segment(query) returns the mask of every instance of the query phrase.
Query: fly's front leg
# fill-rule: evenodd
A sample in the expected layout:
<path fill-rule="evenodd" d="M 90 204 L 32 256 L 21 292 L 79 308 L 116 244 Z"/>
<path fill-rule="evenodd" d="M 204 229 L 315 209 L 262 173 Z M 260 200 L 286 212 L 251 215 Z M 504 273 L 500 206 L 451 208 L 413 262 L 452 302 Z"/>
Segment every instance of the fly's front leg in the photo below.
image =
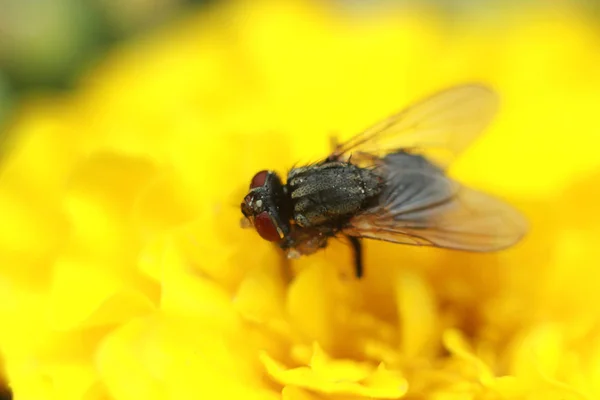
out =
<path fill-rule="evenodd" d="M 347 236 L 353 249 L 354 260 L 355 270 L 355 275 L 359 280 L 363 275 L 363 269 L 362 248 L 362 244 L 360 239 L 356 237 L 352 236 Z"/>

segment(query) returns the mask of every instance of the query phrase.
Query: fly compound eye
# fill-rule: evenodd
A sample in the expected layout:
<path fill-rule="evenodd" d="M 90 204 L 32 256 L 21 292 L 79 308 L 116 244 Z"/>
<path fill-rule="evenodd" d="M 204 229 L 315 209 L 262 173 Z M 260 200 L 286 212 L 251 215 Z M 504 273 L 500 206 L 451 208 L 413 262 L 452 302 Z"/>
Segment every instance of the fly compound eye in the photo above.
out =
<path fill-rule="evenodd" d="M 270 172 L 266 170 L 262 170 L 255 174 L 251 181 L 250 185 L 250 189 L 254 189 L 255 188 L 264 186 L 266 180 L 269 173 Z"/>
<path fill-rule="evenodd" d="M 275 242 L 280 241 L 281 237 L 275 224 L 267 211 L 264 211 L 254 217 L 254 226 L 259 235 L 264 239 L 268 241 Z"/>

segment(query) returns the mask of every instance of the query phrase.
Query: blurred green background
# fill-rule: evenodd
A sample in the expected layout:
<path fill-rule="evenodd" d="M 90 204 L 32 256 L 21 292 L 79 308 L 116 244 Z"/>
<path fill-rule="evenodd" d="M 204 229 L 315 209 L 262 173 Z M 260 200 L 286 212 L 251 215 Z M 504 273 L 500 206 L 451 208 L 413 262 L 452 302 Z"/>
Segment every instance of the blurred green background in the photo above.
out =
<path fill-rule="evenodd" d="M 0 124 L 6 122 L 13 108 L 21 98 L 31 92 L 51 90 L 55 91 L 68 90 L 74 86 L 79 75 L 99 60 L 113 46 L 120 41 L 137 36 L 168 22 L 193 8 L 205 7 L 214 2 L 207 0 L 0 0 Z"/>
<path fill-rule="evenodd" d="M 79 75 L 91 66 L 119 41 L 138 36 L 149 30 L 154 29 L 194 9 L 215 6 L 216 0 L 0 0 L 0 129 L 10 116 L 10 112 L 23 96 L 32 91 L 69 90 L 76 82 Z M 545 0 L 506 1 L 498 0 L 420 0 L 416 1 L 398 0 L 329 0 L 337 4 L 341 12 L 368 13 L 371 9 L 393 5 L 430 8 L 443 12 L 450 21 L 501 13 L 503 8 L 524 6 L 536 3 L 548 5 Z M 568 3 L 595 15 L 600 15 L 600 0 L 569 0 L 555 3 Z"/>

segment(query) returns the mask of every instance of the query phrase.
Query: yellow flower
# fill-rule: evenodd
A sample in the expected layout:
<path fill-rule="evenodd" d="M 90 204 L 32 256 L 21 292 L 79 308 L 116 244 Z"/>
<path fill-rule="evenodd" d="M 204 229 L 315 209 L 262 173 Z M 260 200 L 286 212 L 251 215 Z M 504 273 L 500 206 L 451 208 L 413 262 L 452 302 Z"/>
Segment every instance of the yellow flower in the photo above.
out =
<path fill-rule="evenodd" d="M 600 397 L 600 347 L 599 234 L 600 168 L 597 102 L 600 86 L 598 40 L 589 21 L 573 11 L 519 8 L 488 21 L 463 21 L 450 28 L 439 16 L 397 8 L 358 17 L 311 3 L 238 0 L 197 14 L 179 25 L 120 48 L 82 80 L 79 91 L 67 96 L 40 96 L 27 102 L 11 126 L 0 178 L 0 321 L 0 345 L 6 372 L 17 399 L 190 399 L 197 398 L 292 399 L 406 398 L 415 399 L 590 399 Z M 332 132 L 342 139 L 426 94 L 457 83 L 476 80 L 492 84 L 503 97 L 503 109 L 494 125 L 455 166 L 453 173 L 464 182 L 505 197 L 524 210 L 533 224 L 529 238 L 514 249 L 494 255 L 474 255 L 372 242 L 366 244 L 366 278 L 353 280 L 349 250 L 335 241 L 326 250 L 293 263 L 294 279 L 284 273 L 281 255 L 253 231 L 239 229 L 239 205 L 253 173 L 268 167 L 283 172 L 297 162 L 311 162 L 327 153 Z"/>

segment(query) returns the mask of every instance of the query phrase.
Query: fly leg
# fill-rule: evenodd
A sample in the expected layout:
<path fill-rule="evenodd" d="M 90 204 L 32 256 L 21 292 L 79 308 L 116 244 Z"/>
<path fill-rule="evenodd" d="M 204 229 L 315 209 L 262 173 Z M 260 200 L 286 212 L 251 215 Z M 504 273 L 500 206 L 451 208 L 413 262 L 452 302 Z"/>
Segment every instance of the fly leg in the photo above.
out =
<path fill-rule="evenodd" d="M 355 271 L 355 275 L 359 280 L 363 275 L 363 269 L 362 248 L 362 244 L 359 238 L 352 236 L 347 236 L 353 249 L 354 257 Z"/>

